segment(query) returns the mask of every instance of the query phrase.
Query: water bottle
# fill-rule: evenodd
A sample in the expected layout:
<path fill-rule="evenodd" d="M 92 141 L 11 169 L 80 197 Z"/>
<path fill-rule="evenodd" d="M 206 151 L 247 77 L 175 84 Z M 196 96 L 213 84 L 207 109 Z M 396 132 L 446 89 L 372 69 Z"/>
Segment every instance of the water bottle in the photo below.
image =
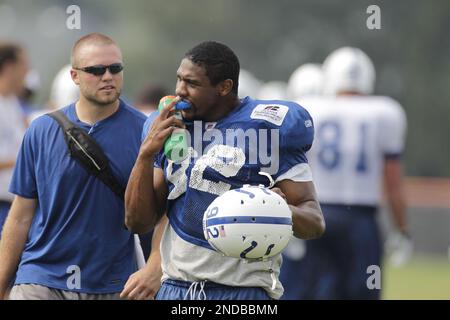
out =
<path fill-rule="evenodd" d="M 180 128 L 176 128 L 172 133 L 166 140 L 164 144 L 164 153 L 167 158 L 177 163 L 181 162 L 183 160 L 187 157 L 188 150 L 187 137 L 187 133 L 185 129 Z M 166 96 L 161 98 L 158 107 L 159 111 L 172 102 L 175 96 Z M 183 101 L 179 101 L 175 106 L 175 110 L 181 110 L 186 109 L 191 107 L 189 102 Z M 178 119 L 182 120 L 181 112 L 177 111 L 174 115 Z"/>

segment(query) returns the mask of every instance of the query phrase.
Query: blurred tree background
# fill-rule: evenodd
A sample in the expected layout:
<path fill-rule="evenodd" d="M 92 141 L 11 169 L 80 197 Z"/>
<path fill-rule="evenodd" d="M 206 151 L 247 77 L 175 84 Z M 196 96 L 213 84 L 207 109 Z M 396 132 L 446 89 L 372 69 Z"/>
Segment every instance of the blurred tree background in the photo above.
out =
<path fill-rule="evenodd" d="M 185 51 L 203 40 L 218 40 L 228 45 L 240 56 L 241 65 L 263 81 L 278 80 L 287 81 L 290 75 L 299 65 L 309 62 L 321 63 L 332 50 L 347 45 L 359 47 L 371 57 L 377 70 L 376 93 L 391 96 L 402 104 L 408 116 L 409 128 L 406 153 L 406 173 L 410 175 L 450 177 L 450 148 L 445 147 L 450 136 L 450 39 L 446 33 L 450 28 L 450 2 L 443 0 L 421 1 L 417 0 L 381 1 L 350 0 L 346 1 L 302 0 L 134 0 L 127 1 L 111 0 L 82 1 L 63 0 L 0 0 L 0 40 L 15 40 L 26 45 L 33 65 L 41 75 L 42 86 L 36 101 L 43 106 L 48 98 L 50 84 L 57 71 L 68 62 L 71 46 L 80 36 L 95 31 L 105 33 L 117 41 L 122 48 L 126 67 L 124 96 L 131 101 L 144 84 L 158 82 L 174 90 L 176 70 Z M 69 30 L 66 26 L 66 8 L 74 3 L 81 8 L 81 30 Z M 381 30 L 369 30 L 366 26 L 367 6 L 377 4 L 381 10 Z"/>

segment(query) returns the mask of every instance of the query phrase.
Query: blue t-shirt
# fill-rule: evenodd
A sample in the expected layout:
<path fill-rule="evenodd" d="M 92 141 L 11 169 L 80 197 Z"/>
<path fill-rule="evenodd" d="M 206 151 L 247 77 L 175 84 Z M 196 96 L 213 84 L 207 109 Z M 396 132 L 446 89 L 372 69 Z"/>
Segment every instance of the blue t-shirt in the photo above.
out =
<path fill-rule="evenodd" d="M 85 168 L 70 156 L 61 128 L 55 120 L 48 115 L 44 115 L 32 122 L 24 137 L 9 191 L 22 197 L 38 199 L 38 204 L 16 276 L 16 284 L 37 284 L 53 288 L 88 293 L 112 293 L 121 291 L 130 274 L 136 270 L 133 235 L 124 228 L 124 203 L 102 182 L 88 173 Z M 74 103 L 61 109 L 71 121 L 88 132 L 95 139 L 109 159 L 112 172 L 121 185 L 125 187 L 138 153 L 142 128 L 145 121 L 145 116 L 121 100 L 118 111 L 92 126 L 80 121 L 77 116 Z"/>
<path fill-rule="evenodd" d="M 168 215 L 171 226 L 181 238 L 191 243 L 212 249 L 204 237 L 202 225 L 203 214 L 211 202 L 219 195 L 231 189 L 239 188 L 246 184 L 257 185 L 262 184 L 268 186 L 269 180 L 258 172 L 264 171 L 270 174 L 274 180 L 281 179 L 289 171 L 307 164 L 306 153 L 313 143 L 314 129 L 312 119 L 307 111 L 299 105 L 290 101 L 270 100 L 254 100 L 248 97 L 241 100 L 241 104 L 225 117 L 214 123 L 197 121 L 186 124 L 190 139 L 189 157 L 180 163 L 169 161 L 163 151 L 156 156 L 154 166 L 163 169 L 169 192 L 168 199 Z M 144 125 L 142 139 L 144 139 L 158 112 L 156 112 L 149 116 Z"/>

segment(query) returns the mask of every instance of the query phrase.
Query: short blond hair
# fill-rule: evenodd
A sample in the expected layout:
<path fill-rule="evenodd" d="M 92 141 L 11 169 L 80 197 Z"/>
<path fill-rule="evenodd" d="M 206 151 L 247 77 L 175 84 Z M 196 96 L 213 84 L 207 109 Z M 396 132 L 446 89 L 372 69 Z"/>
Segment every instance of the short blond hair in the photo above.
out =
<path fill-rule="evenodd" d="M 103 46 L 108 45 L 116 45 L 117 47 L 117 43 L 109 37 L 103 34 L 99 33 L 91 33 L 82 37 L 78 40 L 75 43 L 72 49 L 71 54 L 71 63 L 72 67 L 76 67 L 77 61 L 76 57 L 78 53 L 81 48 L 87 45 L 93 45 L 91 44 Z"/>

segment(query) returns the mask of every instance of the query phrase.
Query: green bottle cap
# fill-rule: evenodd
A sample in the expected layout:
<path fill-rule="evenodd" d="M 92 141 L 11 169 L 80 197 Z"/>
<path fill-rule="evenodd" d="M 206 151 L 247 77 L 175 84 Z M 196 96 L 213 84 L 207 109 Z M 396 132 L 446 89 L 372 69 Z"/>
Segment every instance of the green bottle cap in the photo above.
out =
<path fill-rule="evenodd" d="M 186 158 L 188 154 L 187 134 L 185 129 L 177 128 L 172 133 L 166 140 L 164 144 L 164 152 L 167 158 L 177 163 L 180 162 Z M 160 99 L 158 109 L 160 110 L 166 106 L 171 103 L 175 96 L 166 96 Z M 176 112 L 175 116 L 180 119 L 182 118 L 180 112 Z"/>

